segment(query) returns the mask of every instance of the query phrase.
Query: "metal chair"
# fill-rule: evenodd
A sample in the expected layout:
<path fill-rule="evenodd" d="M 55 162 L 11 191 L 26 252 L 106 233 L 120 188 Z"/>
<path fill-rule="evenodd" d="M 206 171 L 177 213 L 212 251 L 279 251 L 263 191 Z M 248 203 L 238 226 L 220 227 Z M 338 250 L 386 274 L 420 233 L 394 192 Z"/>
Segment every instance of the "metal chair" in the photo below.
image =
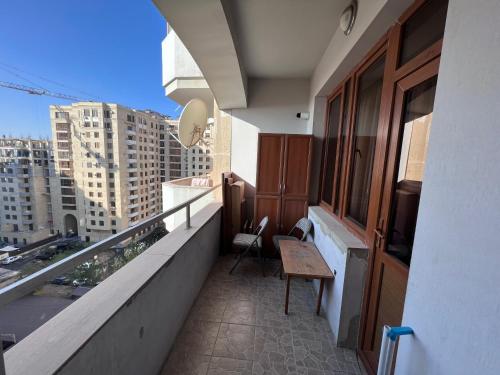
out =
<path fill-rule="evenodd" d="M 306 238 L 312 227 L 312 223 L 307 217 L 303 217 L 297 222 L 287 235 L 273 235 L 272 239 L 276 252 L 280 254 L 280 264 L 279 269 L 275 271 L 274 275 L 276 275 L 279 271 L 280 275 L 280 279 L 282 279 L 282 275 L 283 269 L 281 258 L 281 253 L 279 245 L 279 241 L 284 240 L 291 240 L 304 241 Z"/>
<path fill-rule="evenodd" d="M 252 234 L 240 233 L 236 234 L 233 240 L 233 246 L 244 250 L 238 255 L 237 260 L 229 272 L 230 274 L 234 271 L 241 261 L 246 254 L 254 248 L 257 250 L 257 253 L 262 266 L 263 277 L 265 277 L 264 263 L 262 256 L 262 235 L 267 225 L 269 220 L 266 215 L 261 221 Z"/>

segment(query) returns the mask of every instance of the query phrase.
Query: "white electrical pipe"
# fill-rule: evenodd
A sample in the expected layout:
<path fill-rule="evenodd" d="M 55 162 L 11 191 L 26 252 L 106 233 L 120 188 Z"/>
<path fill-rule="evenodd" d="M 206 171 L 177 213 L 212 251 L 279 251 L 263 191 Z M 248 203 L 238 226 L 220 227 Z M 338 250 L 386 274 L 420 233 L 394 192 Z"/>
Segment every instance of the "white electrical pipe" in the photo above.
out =
<path fill-rule="evenodd" d="M 392 368 L 395 349 L 398 340 L 401 335 L 411 335 L 415 332 L 409 327 L 392 327 L 384 325 L 379 359 L 378 366 L 377 375 L 390 375 Z"/>

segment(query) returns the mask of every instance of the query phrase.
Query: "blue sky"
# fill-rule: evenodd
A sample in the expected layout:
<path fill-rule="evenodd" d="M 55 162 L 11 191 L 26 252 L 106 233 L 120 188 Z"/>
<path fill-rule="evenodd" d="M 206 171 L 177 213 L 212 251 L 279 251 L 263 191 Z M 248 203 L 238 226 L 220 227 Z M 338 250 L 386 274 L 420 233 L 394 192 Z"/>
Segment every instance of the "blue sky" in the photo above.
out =
<path fill-rule="evenodd" d="M 178 105 L 166 97 L 161 82 L 161 42 L 166 32 L 165 20 L 150 0 L 20 0 L 5 2 L 0 13 L 0 80 L 41 87 L 74 96 L 116 103 L 139 109 L 149 108 L 177 118 L 182 110 Z M 50 104 L 64 104 L 69 102 L 49 97 L 30 95 L 26 93 L 0 87 L 0 135 L 25 136 L 50 136 L 50 124 L 48 110 Z M 64 84 L 62 86 L 49 81 Z"/>

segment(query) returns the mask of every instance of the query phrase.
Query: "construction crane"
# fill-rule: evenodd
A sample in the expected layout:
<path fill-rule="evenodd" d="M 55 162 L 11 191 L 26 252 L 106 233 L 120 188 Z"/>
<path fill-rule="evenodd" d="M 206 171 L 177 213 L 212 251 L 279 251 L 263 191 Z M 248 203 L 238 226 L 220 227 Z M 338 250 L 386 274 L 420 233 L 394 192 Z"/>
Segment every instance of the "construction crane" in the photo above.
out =
<path fill-rule="evenodd" d="M 0 87 L 3 87 L 17 90 L 26 92 L 33 95 L 48 96 L 71 101 L 91 101 L 93 100 L 79 98 L 74 96 L 69 95 L 51 91 L 41 88 L 36 88 L 10 82 L 0 81 Z"/>

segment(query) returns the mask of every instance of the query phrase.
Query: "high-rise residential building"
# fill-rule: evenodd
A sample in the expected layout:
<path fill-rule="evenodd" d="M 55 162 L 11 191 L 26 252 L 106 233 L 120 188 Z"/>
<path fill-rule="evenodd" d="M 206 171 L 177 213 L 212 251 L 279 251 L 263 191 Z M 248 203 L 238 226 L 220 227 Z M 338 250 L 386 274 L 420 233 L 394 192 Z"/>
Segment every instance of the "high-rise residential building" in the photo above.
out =
<path fill-rule="evenodd" d="M 166 120 L 169 124 L 168 131 L 165 135 L 169 145 L 165 144 L 165 165 L 166 181 L 182 178 L 209 174 L 212 170 L 213 166 L 213 125 L 209 125 L 205 130 L 201 141 L 196 145 L 187 149 L 179 143 L 178 130 L 179 120 Z"/>
<path fill-rule="evenodd" d="M 165 133 L 165 154 L 160 156 L 161 162 L 164 162 L 164 169 L 166 176 L 165 182 L 166 181 L 187 177 L 187 156 L 188 150 L 181 145 L 178 136 L 178 128 L 179 120 L 168 120 L 168 132 Z"/>
<path fill-rule="evenodd" d="M 191 147 L 187 150 L 187 177 L 195 176 L 204 175 L 208 173 L 212 170 L 213 166 L 213 160 L 212 156 L 213 152 L 213 134 L 212 129 L 213 125 L 209 125 L 204 132 L 201 140 L 195 146 Z"/>
<path fill-rule="evenodd" d="M 52 203 L 54 214 L 54 228 L 61 233 L 75 232 L 82 239 L 88 241 L 98 241 L 137 223 L 161 211 L 161 190 L 162 174 L 166 176 L 161 160 L 161 155 L 166 153 L 164 140 L 170 125 L 166 117 L 153 111 L 140 111 L 113 104 L 97 102 L 80 102 L 64 106 L 50 106 L 50 114 L 53 137 L 55 168 L 55 177 L 52 183 Z"/>
<path fill-rule="evenodd" d="M 50 141 L 4 137 L 0 139 L 0 241 L 11 244 L 26 245 L 41 240 L 50 236 L 52 228 L 52 212 L 50 194 L 50 177 L 53 173 L 53 163 Z"/>

